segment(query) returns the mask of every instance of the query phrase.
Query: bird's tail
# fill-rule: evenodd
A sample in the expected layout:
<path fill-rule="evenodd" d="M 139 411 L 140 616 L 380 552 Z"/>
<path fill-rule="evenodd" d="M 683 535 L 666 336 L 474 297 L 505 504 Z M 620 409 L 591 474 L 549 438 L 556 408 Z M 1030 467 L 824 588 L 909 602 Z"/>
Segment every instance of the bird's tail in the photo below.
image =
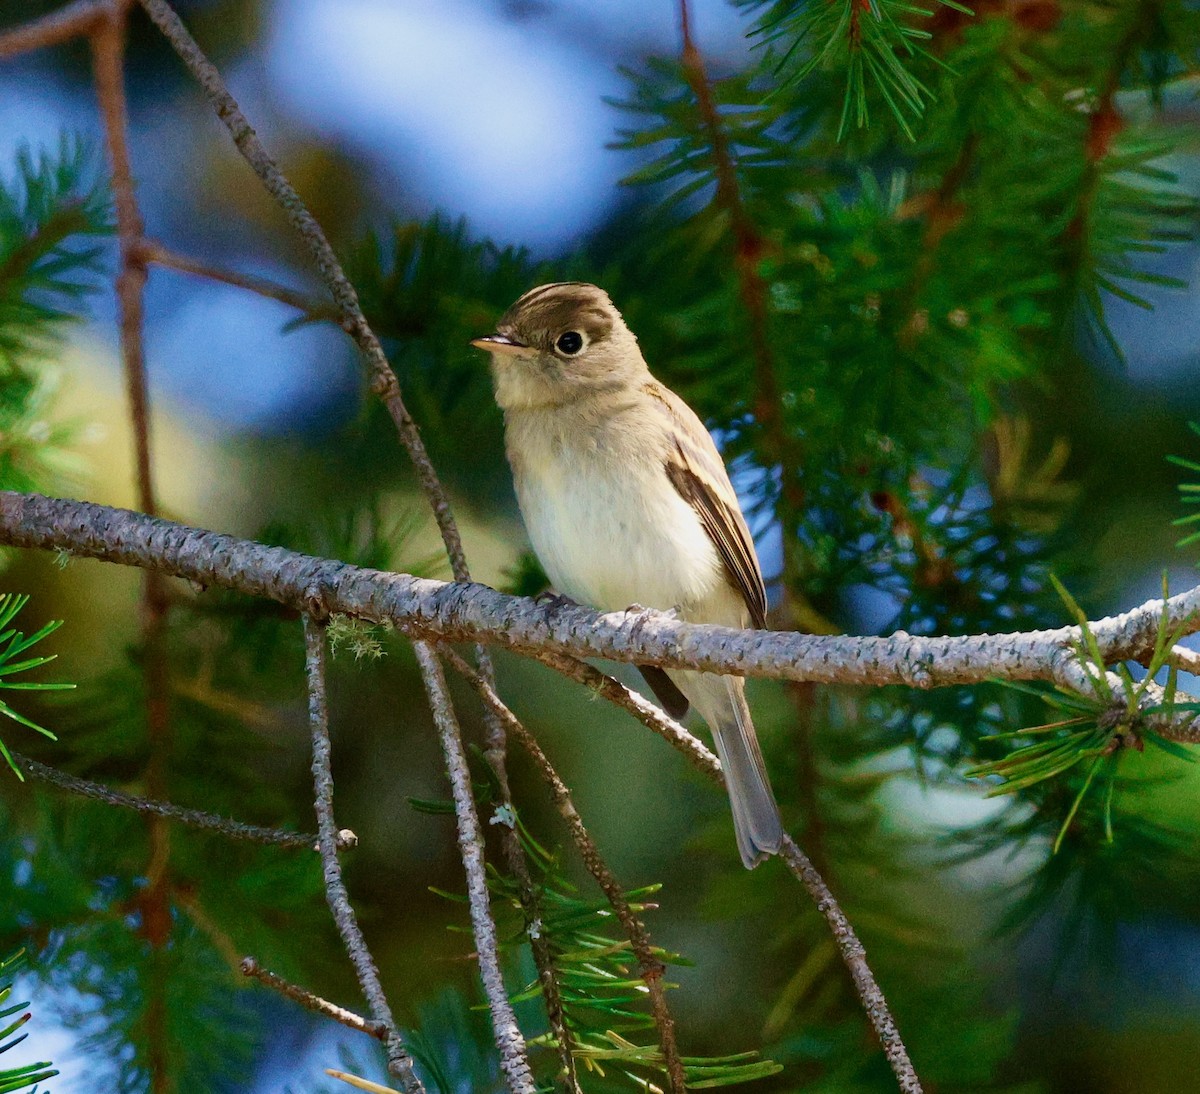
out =
<path fill-rule="evenodd" d="M 730 799 L 738 848 L 744 865 L 749 869 L 759 864 L 767 855 L 778 853 L 784 834 L 780 817 L 744 694 L 744 681 L 739 677 L 686 673 L 672 676 L 709 724 L 725 776 Z"/>

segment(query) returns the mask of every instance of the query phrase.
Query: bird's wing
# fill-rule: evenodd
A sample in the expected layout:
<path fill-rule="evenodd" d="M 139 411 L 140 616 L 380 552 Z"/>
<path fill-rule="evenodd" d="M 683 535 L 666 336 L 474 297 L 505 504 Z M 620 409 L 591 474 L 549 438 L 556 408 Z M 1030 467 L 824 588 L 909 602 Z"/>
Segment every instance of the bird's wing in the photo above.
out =
<path fill-rule="evenodd" d="M 646 392 L 664 406 L 672 420 L 669 446 L 666 454 L 665 469 L 669 479 L 679 494 L 691 505 L 717 550 L 731 585 L 741 594 L 749 613 L 752 627 L 766 629 L 767 600 L 763 579 L 752 539 L 720 455 L 707 430 L 687 405 L 666 387 L 655 381 L 645 386 Z"/>

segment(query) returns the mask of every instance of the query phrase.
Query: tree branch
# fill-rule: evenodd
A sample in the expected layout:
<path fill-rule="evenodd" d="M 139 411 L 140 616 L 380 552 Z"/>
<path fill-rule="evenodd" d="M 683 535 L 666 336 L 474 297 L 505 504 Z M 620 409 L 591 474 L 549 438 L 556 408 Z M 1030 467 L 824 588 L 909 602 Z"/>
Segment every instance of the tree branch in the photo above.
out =
<path fill-rule="evenodd" d="M 146 267 L 135 247 L 145 231 L 134 184 L 128 144 L 128 110 L 125 91 L 125 61 L 127 16 L 131 0 L 109 0 L 89 37 L 94 82 L 107 145 L 119 243 L 119 259 L 115 285 L 122 361 L 134 449 L 135 483 L 139 507 L 150 516 L 157 513 L 152 469 L 150 408 L 143 337 Z M 145 1020 L 151 1092 L 165 1094 L 171 1090 L 167 1020 L 169 972 L 164 957 L 173 930 L 170 828 L 163 816 L 148 817 L 150 851 L 146 886 L 141 898 L 147 937 L 153 950 Z M 165 643 L 169 604 L 161 575 L 147 571 L 142 584 L 141 644 L 146 728 L 149 750 L 145 779 L 149 796 L 166 798 L 171 741 L 170 693 Z"/>
<path fill-rule="evenodd" d="M 791 871 L 801 882 L 828 923 L 841 957 L 849 972 L 864 1009 L 882 1047 L 903 1094 L 921 1094 L 922 1087 L 884 996 L 867 962 L 865 950 L 844 912 L 819 872 L 790 836 L 785 835 L 780 854 Z"/>
<path fill-rule="evenodd" d="M 591 665 L 570 656 L 542 651 L 533 653 L 537 660 L 565 676 L 582 684 L 594 694 L 625 710 L 687 757 L 699 770 L 711 775 L 720 772 L 720 765 L 717 757 L 703 742 L 651 701 Z"/>
<path fill-rule="evenodd" d="M 136 244 L 136 251 L 142 262 L 236 287 L 284 304 L 297 310 L 313 320 L 339 320 L 340 314 L 332 302 L 318 300 L 307 294 L 279 284 L 269 279 L 222 269 L 172 250 L 154 240 L 143 238 Z"/>
<path fill-rule="evenodd" d="M 368 1020 L 357 1014 L 328 1001 L 260 966 L 254 958 L 247 956 L 241 960 L 239 967 L 243 974 L 256 980 L 309 1010 L 333 1019 L 350 1028 L 364 1033 L 386 1043 L 389 1031 L 384 1023 Z"/>
<path fill-rule="evenodd" d="M 1200 652 L 1176 644 L 1169 652 L 1167 656 L 1167 661 L 1178 669 L 1196 675 L 1200 675 Z"/>
<path fill-rule="evenodd" d="M 506 595 L 476 583 L 452 583 L 368 570 L 101 505 L 0 491 L 0 542 L 105 559 L 273 600 L 301 611 L 348 614 L 374 622 L 389 620 L 405 633 L 433 640 L 489 642 L 536 657 L 546 654 L 592 657 L 745 676 L 860 685 L 904 685 L 923 688 L 1000 679 L 1074 682 L 1070 666 L 1079 664 L 1075 648 L 1082 635 L 1078 627 L 989 635 L 921 637 L 900 632 L 886 637 L 827 636 L 787 632 L 747 631 L 681 622 L 668 613 L 648 611 L 599 614 L 578 606 L 548 606 Z M 1152 647 L 1165 608 L 1162 600 L 1152 600 L 1132 610 L 1089 625 L 1103 655 L 1110 662 L 1135 659 Z M 1188 632 L 1200 631 L 1200 585 L 1165 602 L 1167 625 Z M 1192 715 L 1149 720 L 1158 733 L 1191 732 Z"/>
<path fill-rule="evenodd" d="M 447 652 L 453 666 L 473 684 L 486 703 L 514 720 L 510 729 L 535 762 L 551 790 L 557 808 L 568 825 L 586 866 L 600 885 L 629 936 L 649 992 L 673 1086 L 683 1091 L 682 1065 L 674 1043 L 673 1024 L 658 977 L 662 974 L 661 963 L 654 958 L 644 927 L 630 909 L 624 895 L 583 825 L 566 787 L 534 739 L 489 687 L 455 653 Z M 805 888 L 826 920 L 860 999 L 904 1094 L 920 1094 L 922 1089 L 885 998 L 869 966 L 864 949 L 846 915 L 816 867 L 788 835 L 780 855 Z M 723 788 L 726 782 L 715 756 L 698 757 L 695 749 L 684 746 L 681 750 L 687 752 L 701 771 Z M 679 1069 L 671 1068 L 672 1057 Z"/>
<path fill-rule="evenodd" d="M 145 513 L 154 514 L 157 510 L 151 470 L 149 404 L 142 336 L 146 267 L 138 248 L 145 231 L 136 196 L 128 150 L 128 121 L 124 85 L 125 30 L 127 1 L 112 0 L 103 7 L 103 16 L 91 38 L 94 77 L 108 149 L 119 242 L 120 258 L 116 285 L 122 353 L 135 445 L 135 462 L 138 505 Z"/>
<path fill-rule="evenodd" d="M 318 838 L 315 834 L 302 833 L 244 823 L 206 812 L 126 793 L 97 782 L 77 777 L 12 751 L 13 757 L 25 773 L 32 777 L 73 793 L 115 806 L 134 810 L 139 813 L 174 820 L 196 829 L 214 831 L 231 838 L 287 848 L 315 848 Z M 357 836 L 348 829 L 342 829 L 337 836 L 339 850 L 357 846 Z"/>
<path fill-rule="evenodd" d="M 310 726 L 312 735 L 312 763 L 320 853 L 327 899 L 334 919 L 357 974 L 374 1019 L 384 1027 L 389 1072 L 400 1081 L 405 1094 L 424 1094 L 424 1086 L 413 1070 L 413 1061 L 404 1044 L 383 991 L 377 967 L 359 927 L 344 883 L 338 858 L 337 830 L 332 809 L 333 782 L 325 680 L 326 652 L 324 626 L 307 614 L 303 618 Z"/>
<path fill-rule="evenodd" d="M 204 90 L 221 121 L 227 126 L 236 146 L 306 244 L 341 316 L 341 325 L 356 342 L 366 362 L 372 389 L 386 406 L 417 473 L 421 487 L 432 510 L 456 580 L 470 581 L 470 573 L 450 501 L 433 465 L 416 424 L 405 405 L 398 380 L 377 337 L 363 313 L 356 290 L 346 276 L 321 227 L 259 139 L 219 74 L 166 0 L 138 0 Z M 503 728 L 490 711 L 485 713 L 488 731 L 488 754 L 506 800 L 509 794 L 505 762 L 506 743 Z M 523 850 L 517 840 L 504 836 L 505 858 L 518 880 L 527 916 L 537 915 L 525 899 L 531 892 Z M 477 660 L 484 677 L 494 685 L 494 673 L 487 650 L 477 649 Z M 534 953 L 543 979 L 551 974 L 547 955 L 537 946 Z M 553 985 L 546 995 L 548 1007 L 553 1009 L 558 988 Z M 573 1061 L 568 1056 L 565 1060 L 570 1080 Z"/>
<path fill-rule="evenodd" d="M 675 1038 L 675 1024 L 666 1000 L 662 979 L 665 968 L 653 951 L 647 931 L 631 907 L 625 893 L 605 861 L 578 813 L 569 790 L 533 736 L 481 675 L 475 671 L 453 650 L 446 648 L 442 654 L 455 670 L 472 684 L 484 702 L 505 724 L 534 762 L 550 790 L 552 800 L 568 828 L 585 865 L 601 888 L 626 932 L 647 988 L 663 1054 L 663 1058 L 673 1094 L 684 1094 L 686 1088 L 683 1065 Z"/>
<path fill-rule="evenodd" d="M 357 292 L 346 276 L 320 225 L 259 139 L 220 76 L 167 0 L 138 0 L 165 37 L 202 88 L 241 153 L 308 247 L 342 317 L 343 325 L 364 354 L 372 389 L 387 407 L 417 473 L 422 488 L 433 511 L 456 580 L 469 580 L 469 573 L 459 533 L 448 498 L 429 457 L 417 426 L 404 404 L 399 384 L 379 341 L 362 312 Z"/>
<path fill-rule="evenodd" d="M 105 0 L 76 0 L 59 9 L 0 34 L 0 62 L 25 53 L 63 43 L 77 37 L 92 34 L 105 15 L 109 5 Z"/>
<path fill-rule="evenodd" d="M 416 641 L 414 647 L 424 680 L 431 711 L 440 736 L 454 801 L 460 854 L 466 874 L 467 892 L 480 972 L 491 1015 L 502 1066 L 511 1094 L 535 1094 L 536 1086 L 528 1061 L 525 1040 L 518 1025 L 504 985 L 500 968 L 495 924 L 491 914 L 484 861 L 483 837 L 471 789 L 471 781 L 459 726 L 446 688 L 444 674 L 437 656 L 426 642 Z"/>

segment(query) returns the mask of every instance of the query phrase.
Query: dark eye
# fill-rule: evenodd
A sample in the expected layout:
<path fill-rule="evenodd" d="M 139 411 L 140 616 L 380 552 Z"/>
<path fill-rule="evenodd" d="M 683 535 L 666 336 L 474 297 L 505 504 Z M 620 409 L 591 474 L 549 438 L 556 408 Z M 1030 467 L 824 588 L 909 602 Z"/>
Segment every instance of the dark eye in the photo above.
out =
<path fill-rule="evenodd" d="M 571 330 L 560 335 L 555 344 L 558 351 L 567 356 L 572 356 L 580 352 L 585 344 L 581 332 Z"/>

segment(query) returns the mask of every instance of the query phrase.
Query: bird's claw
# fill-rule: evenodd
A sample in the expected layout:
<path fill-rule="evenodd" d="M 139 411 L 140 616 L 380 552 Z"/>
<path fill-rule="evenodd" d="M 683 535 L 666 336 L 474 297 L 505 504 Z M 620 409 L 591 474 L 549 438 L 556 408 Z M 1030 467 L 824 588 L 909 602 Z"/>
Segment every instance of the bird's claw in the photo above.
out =
<path fill-rule="evenodd" d="M 651 608 L 637 603 L 633 603 L 624 609 L 624 613 L 628 615 L 643 615 L 656 614 L 665 616 L 673 620 L 677 620 L 680 618 L 678 608 L 674 607 L 667 609 Z"/>
<path fill-rule="evenodd" d="M 578 607 L 578 603 L 566 595 L 547 589 L 538 594 L 534 597 L 535 603 L 552 611 L 570 607 Z"/>

